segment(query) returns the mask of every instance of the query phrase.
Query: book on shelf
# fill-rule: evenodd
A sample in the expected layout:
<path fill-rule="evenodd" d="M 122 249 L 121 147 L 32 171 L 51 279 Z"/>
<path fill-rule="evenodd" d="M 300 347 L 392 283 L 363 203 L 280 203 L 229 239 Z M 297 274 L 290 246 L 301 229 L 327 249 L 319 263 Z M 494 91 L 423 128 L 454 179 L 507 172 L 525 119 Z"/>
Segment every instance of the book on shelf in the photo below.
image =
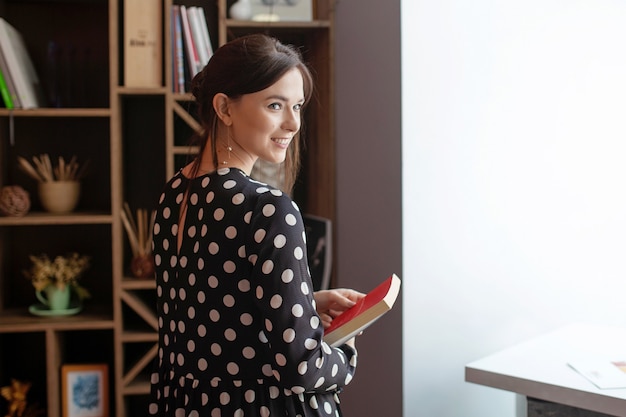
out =
<path fill-rule="evenodd" d="M 185 93 L 185 70 L 182 31 L 182 24 L 180 14 L 180 5 L 172 5 L 171 16 L 172 59 L 172 87 L 174 93 Z"/>
<path fill-rule="evenodd" d="M 21 103 L 17 94 L 13 80 L 10 74 L 8 65 L 0 47 L 0 72 L 2 72 L 9 96 L 14 108 L 22 108 Z"/>
<path fill-rule="evenodd" d="M 14 107 L 13 101 L 11 95 L 11 94 L 8 89 L 2 70 L 0 68 L 0 95 L 4 104 L 6 109 L 13 109 Z"/>
<path fill-rule="evenodd" d="M 198 6 L 187 7 L 190 24 L 192 28 L 193 40 L 199 55 L 200 63 L 199 71 L 201 71 L 208 62 L 213 53 L 206 17 L 204 11 L 204 9 Z"/>
<path fill-rule="evenodd" d="M 331 346 L 338 346 L 359 334 L 386 313 L 391 310 L 398 296 L 401 284 L 401 279 L 395 274 L 392 275 L 368 293 L 353 306 L 334 318 L 330 326 L 325 329 L 323 340 Z"/>
<path fill-rule="evenodd" d="M 210 58 L 208 53 L 208 49 L 205 43 L 201 21 L 199 13 L 203 13 L 199 7 L 195 6 L 187 7 L 187 14 L 194 44 L 198 57 L 198 64 L 197 70 L 198 72 L 202 70 Z"/>
<path fill-rule="evenodd" d="M 189 81 L 201 70 L 201 65 L 194 41 L 186 6 L 184 5 L 180 5 L 180 11 L 183 35 L 185 56 L 187 56 Z"/>
<path fill-rule="evenodd" d="M 200 26 L 202 30 L 203 39 L 204 39 L 205 48 L 207 48 L 208 58 L 209 60 L 213 54 L 213 48 L 209 31 L 209 28 L 205 13 L 203 8 L 197 7 L 197 14 L 200 21 Z"/>
<path fill-rule="evenodd" d="M 14 87 L 19 107 L 26 109 L 41 107 L 44 105 L 43 94 L 38 76 L 21 33 L 11 25 L 4 19 L 0 17 L 0 52 L 7 67 L 7 71 L 2 71 L 8 88 L 7 79 L 10 79 Z"/>
<path fill-rule="evenodd" d="M 124 0 L 124 85 L 128 87 L 160 87 L 162 83 L 162 43 L 161 20 L 161 9 L 160 2 L 140 0 Z"/>

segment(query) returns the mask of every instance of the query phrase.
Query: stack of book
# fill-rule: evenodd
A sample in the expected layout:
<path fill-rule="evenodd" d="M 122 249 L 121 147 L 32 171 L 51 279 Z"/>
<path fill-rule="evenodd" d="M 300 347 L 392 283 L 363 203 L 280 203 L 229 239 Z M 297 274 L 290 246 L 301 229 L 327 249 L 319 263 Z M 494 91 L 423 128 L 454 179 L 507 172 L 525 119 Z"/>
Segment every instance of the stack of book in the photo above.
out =
<path fill-rule="evenodd" d="M 213 54 L 213 50 L 205 14 L 201 7 L 195 6 L 173 5 L 171 13 L 171 24 L 172 62 L 173 66 L 172 77 L 173 93 L 185 93 L 188 89 L 190 82 L 196 74 L 202 70 Z"/>
<path fill-rule="evenodd" d="M 37 73 L 29 55 L 22 35 L 4 19 L 0 17 L 0 95 L 6 109 L 20 108 L 25 109 L 43 107 L 43 97 L 39 79 Z"/>

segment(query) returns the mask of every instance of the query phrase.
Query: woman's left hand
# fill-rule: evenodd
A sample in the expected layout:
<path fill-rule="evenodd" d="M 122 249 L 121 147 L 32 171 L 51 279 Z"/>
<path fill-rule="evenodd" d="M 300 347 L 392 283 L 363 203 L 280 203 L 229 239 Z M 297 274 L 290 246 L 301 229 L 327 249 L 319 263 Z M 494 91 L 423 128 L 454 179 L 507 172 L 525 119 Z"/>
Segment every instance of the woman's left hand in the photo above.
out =
<path fill-rule="evenodd" d="M 325 328 L 329 327 L 334 318 L 355 304 L 355 303 L 366 295 L 355 290 L 343 288 L 338 289 L 324 290 L 316 291 L 313 295 L 316 302 L 316 309 L 322 321 L 323 327 Z"/>

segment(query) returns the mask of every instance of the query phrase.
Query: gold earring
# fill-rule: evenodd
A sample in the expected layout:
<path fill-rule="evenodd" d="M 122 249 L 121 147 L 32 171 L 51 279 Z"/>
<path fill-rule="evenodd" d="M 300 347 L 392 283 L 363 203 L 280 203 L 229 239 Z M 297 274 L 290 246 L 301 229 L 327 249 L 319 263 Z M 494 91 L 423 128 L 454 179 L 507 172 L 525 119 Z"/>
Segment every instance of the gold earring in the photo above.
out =
<path fill-rule="evenodd" d="M 230 145 L 230 130 L 228 133 L 227 142 L 226 146 L 225 146 L 228 153 L 228 160 L 222 162 L 223 165 L 227 165 L 229 162 L 231 158 L 231 154 L 232 148 Z"/>

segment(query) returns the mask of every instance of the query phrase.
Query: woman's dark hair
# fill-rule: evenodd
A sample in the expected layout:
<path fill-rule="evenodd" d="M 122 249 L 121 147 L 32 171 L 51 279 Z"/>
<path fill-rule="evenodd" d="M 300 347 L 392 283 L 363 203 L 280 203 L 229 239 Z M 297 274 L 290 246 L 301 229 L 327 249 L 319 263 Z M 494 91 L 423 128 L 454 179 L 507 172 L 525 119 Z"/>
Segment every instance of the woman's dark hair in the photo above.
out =
<path fill-rule="evenodd" d="M 200 148 L 198 156 L 202 154 L 209 140 L 213 153 L 213 164 L 218 168 L 217 147 L 217 128 L 219 119 L 213 107 L 213 99 L 216 94 L 222 93 L 233 99 L 238 99 L 243 95 L 257 92 L 265 89 L 277 82 L 284 74 L 296 67 L 302 75 L 304 83 L 305 105 L 312 96 L 313 84 L 311 73 L 303 61 L 300 52 L 292 46 L 283 44 L 276 39 L 262 34 L 253 34 L 232 40 L 218 48 L 202 71 L 192 79 L 191 91 L 196 100 L 198 116 L 203 129 L 202 133 L 196 139 Z M 300 165 L 300 135 L 301 129 L 295 137 L 287 153 L 284 165 L 285 191 L 290 192 L 294 184 Z M 195 174 L 199 168 L 200 156 L 194 160 L 193 170 Z"/>

